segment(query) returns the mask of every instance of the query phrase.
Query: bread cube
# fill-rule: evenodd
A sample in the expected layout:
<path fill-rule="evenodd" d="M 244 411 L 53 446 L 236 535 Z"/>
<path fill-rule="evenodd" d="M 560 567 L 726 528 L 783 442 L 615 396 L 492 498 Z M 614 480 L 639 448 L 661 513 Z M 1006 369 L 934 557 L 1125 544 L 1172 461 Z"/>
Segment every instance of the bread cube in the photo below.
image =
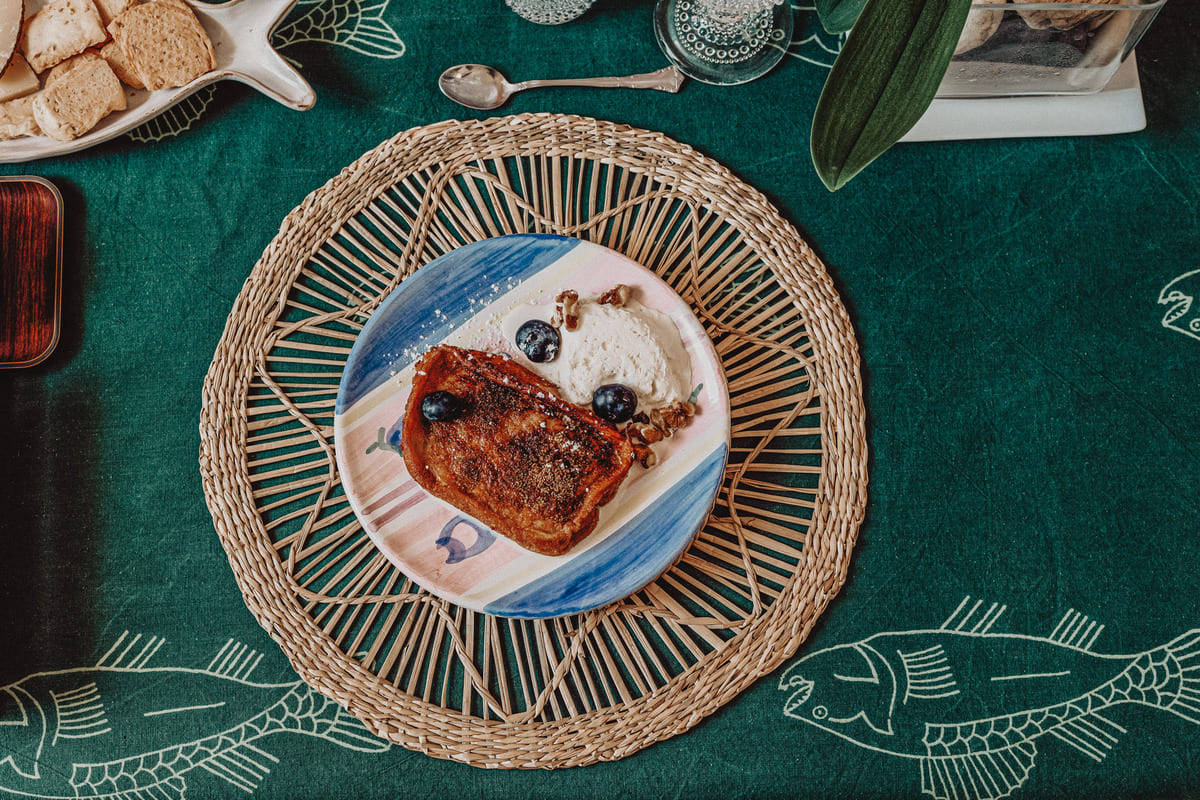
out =
<path fill-rule="evenodd" d="M 98 53 L 88 52 L 75 57 L 49 77 L 42 91 L 33 97 L 33 111 L 35 120 L 43 133 L 58 141 L 68 141 L 84 134 L 96 126 L 100 120 L 113 111 L 123 110 L 127 105 L 123 87 L 111 67 Z"/>
<path fill-rule="evenodd" d="M 28 95 L 15 99 L 0 103 L 0 140 L 4 140 L 27 136 L 33 136 L 40 135 L 41 131 L 34 117 L 33 106 L 34 96 Z"/>
<path fill-rule="evenodd" d="M 92 0 L 54 0 L 39 11 L 26 22 L 22 43 L 22 50 L 30 66 L 39 73 L 106 40 L 108 36 L 98 11 Z"/>

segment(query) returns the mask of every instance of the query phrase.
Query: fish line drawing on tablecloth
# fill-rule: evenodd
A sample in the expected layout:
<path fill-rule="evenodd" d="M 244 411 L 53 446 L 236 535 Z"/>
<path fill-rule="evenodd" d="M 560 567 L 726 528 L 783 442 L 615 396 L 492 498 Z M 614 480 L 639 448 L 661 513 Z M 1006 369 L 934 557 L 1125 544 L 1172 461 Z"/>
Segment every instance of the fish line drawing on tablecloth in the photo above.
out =
<path fill-rule="evenodd" d="M 1169 306 L 1162 319 L 1162 326 L 1191 337 L 1200 340 L 1200 306 L 1195 302 L 1200 293 L 1200 270 L 1195 270 L 1176 277 L 1161 290 L 1158 299 L 1159 304 Z"/>
<path fill-rule="evenodd" d="M 386 59 L 398 58 L 404 55 L 407 46 L 383 18 L 390 0 L 300 0 L 297 4 L 298 13 L 293 13 L 272 35 L 272 41 L 279 49 L 303 42 L 321 42 L 337 45 L 367 56 Z"/>
<path fill-rule="evenodd" d="M 1147 705 L 1200 725 L 1200 629 L 1193 629 L 1150 651 L 1123 655 L 1097 653 L 1093 648 L 1104 626 L 1073 610 L 1067 611 L 1047 637 L 996 632 L 994 628 L 1007 607 L 965 599 L 940 628 L 880 633 L 862 640 L 817 651 L 794 662 L 782 675 L 778 688 L 788 694 L 783 713 L 873 751 L 918 760 L 922 793 L 941 800 L 991 800 L 1008 796 L 1024 784 L 1034 766 L 1041 738 L 1049 736 L 1099 763 L 1127 730 L 1103 713 L 1121 704 Z"/>
<path fill-rule="evenodd" d="M 786 49 L 787 55 L 806 63 L 830 69 L 846 40 L 845 34 L 831 34 L 825 31 L 817 17 L 815 5 L 791 3 L 791 7 L 795 15 L 795 34 Z"/>
<path fill-rule="evenodd" d="M 323 43 L 335 45 L 369 57 L 385 59 L 399 58 L 406 53 L 406 45 L 389 23 L 384 19 L 390 0 L 299 0 L 293 10 L 271 36 L 273 46 L 280 50 L 301 43 Z M 221 84 L 211 84 L 152 120 L 130 132 L 128 136 L 136 141 L 155 142 L 187 131 L 204 113 Z M 298 66 L 292 58 L 287 60 Z"/>
<path fill-rule="evenodd" d="M 258 745 L 260 739 L 282 733 L 294 733 L 322 739 L 334 745 L 362 752 L 384 752 L 391 744 L 376 737 L 338 705 L 298 681 L 272 684 L 249 680 L 262 655 L 230 639 L 204 669 L 149 666 L 164 640 L 125 632 L 94 666 L 36 673 L 0 688 L 0 793 L 39 798 L 104 798 L 108 800 L 185 800 L 187 788 L 186 773 L 199 768 L 249 794 L 280 760 Z"/>

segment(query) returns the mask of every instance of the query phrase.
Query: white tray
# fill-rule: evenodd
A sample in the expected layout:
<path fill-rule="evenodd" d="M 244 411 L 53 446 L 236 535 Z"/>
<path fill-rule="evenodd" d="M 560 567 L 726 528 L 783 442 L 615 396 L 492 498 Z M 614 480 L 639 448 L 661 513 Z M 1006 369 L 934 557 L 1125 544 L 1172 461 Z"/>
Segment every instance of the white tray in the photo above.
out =
<path fill-rule="evenodd" d="M 926 113 L 901 141 L 906 142 L 973 139 L 1096 135 L 1124 133 L 1142 130 L 1146 122 L 1135 58 L 1132 52 L 1104 89 L 1095 94 L 983 98 L 935 99 Z"/>

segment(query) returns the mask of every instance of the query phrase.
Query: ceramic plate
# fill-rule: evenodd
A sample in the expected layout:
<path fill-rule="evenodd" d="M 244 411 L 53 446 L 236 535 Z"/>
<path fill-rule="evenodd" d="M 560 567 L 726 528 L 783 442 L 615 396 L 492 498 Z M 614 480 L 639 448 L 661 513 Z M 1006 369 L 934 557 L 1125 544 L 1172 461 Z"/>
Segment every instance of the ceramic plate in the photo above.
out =
<path fill-rule="evenodd" d="M 337 461 L 349 501 L 372 541 L 401 571 L 425 589 L 462 606 L 488 614 L 525 618 L 545 618 L 584 611 L 620 600 L 651 582 L 681 555 L 705 521 L 721 486 L 729 445 L 729 404 L 724 375 L 710 340 L 685 303 L 653 273 L 614 251 L 572 238 L 533 234 L 498 237 L 464 246 L 425 265 L 383 301 L 356 340 L 342 376 L 336 405 L 335 434 Z M 667 314 L 679 330 L 691 362 L 698 412 L 691 424 L 655 447 L 660 460 L 651 470 L 635 464 L 614 499 L 602 508 L 597 528 L 565 556 L 545 556 L 528 551 L 424 491 L 408 474 L 400 452 L 400 431 L 416 359 L 438 342 L 520 356 L 506 341 L 501 329 L 528 303 L 548 309 L 561 289 L 572 288 L 585 297 L 599 295 L 619 282 L 632 286 L 641 304 Z"/>

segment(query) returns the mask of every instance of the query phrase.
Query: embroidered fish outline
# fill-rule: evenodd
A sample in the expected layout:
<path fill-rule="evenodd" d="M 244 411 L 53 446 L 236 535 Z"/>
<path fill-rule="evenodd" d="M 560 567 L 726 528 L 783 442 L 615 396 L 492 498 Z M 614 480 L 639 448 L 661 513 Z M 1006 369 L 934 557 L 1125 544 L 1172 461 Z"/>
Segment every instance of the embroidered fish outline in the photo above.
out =
<path fill-rule="evenodd" d="M 249 794 L 280 760 L 259 746 L 259 740 L 278 733 L 299 733 L 361 752 L 384 752 L 391 744 L 376 737 L 338 705 L 299 682 L 268 684 L 249 680 L 263 656 L 230 639 L 204 669 L 149 666 L 164 640 L 125 632 L 94 666 L 31 674 L 0 689 L 0 753 L 0 791 L 26 797 L 185 800 L 187 772 L 202 769 Z"/>
<path fill-rule="evenodd" d="M 1161 321 L 1163 327 L 1176 331 L 1193 338 L 1200 340 L 1200 306 L 1195 302 L 1200 293 L 1200 268 L 1179 276 L 1166 285 L 1159 293 L 1158 304 L 1169 306 Z"/>
<path fill-rule="evenodd" d="M 796 35 L 786 48 L 787 54 L 796 59 L 818 67 L 831 68 L 846 40 L 846 34 L 832 34 L 825 31 L 817 18 L 815 5 L 791 3 L 790 6 L 796 16 L 796 30 L 804 35 Z"/>
<path fill-rule="evenodd" d="M 392 27 L 383 19 L 390 0 L 300 0 L 295 11 L 287 22 L 272 32 L 272 41 L 281 48 L 304 42 L 321 42 L 341 46 L 363 55 L 385 59 L 399 58 L 405 54 L 406 46 Z"/>
<path fill-rule="evenodd" d="M 384 18 L 390 0 L 300 0 L 284 22 L 272 32 L 271 39 L 276 49 L 283 49 L 299 43 L 310 42 L 330 44 L 343 47 L 359 54 L 382 59 L 394 59 L 405 55 L 406 46 L 395 30 Z M 205 113 L 218 87 L 213 84 L 129 133 L 129 137 L 138 142 L 157 142 L 189 130 Z M 288 58 L 289 63 L 299 66 L 294 59 Z"/>
<path fill-rule="evenodd" d="M 938 629 L 880 633 L 859 641 L 814 652 L 791 664 L 781 678 L 778 688 L 788 694 L 783 713 L 868 749 L 919 761 L 922 792 L 939 800 L 996 800 L 1007 796 L 1024 784 L 1036 760 L 1038 740 L 1048 735 L 1101 762 L 1126 730 L 1102 713 L 1120 704 L 1137 704 L 1161 709 L 1200 726 L 1200 629 L 1193 629 L 1160 646 L 1140 653 L 1123 655 L 1098 653 L 1092 648 L 1104 627 L 1073 609 L 1065 613 L 1048 637 L 1012 634 L 992 630 L 1007 607 L 965 599 Z"/>

